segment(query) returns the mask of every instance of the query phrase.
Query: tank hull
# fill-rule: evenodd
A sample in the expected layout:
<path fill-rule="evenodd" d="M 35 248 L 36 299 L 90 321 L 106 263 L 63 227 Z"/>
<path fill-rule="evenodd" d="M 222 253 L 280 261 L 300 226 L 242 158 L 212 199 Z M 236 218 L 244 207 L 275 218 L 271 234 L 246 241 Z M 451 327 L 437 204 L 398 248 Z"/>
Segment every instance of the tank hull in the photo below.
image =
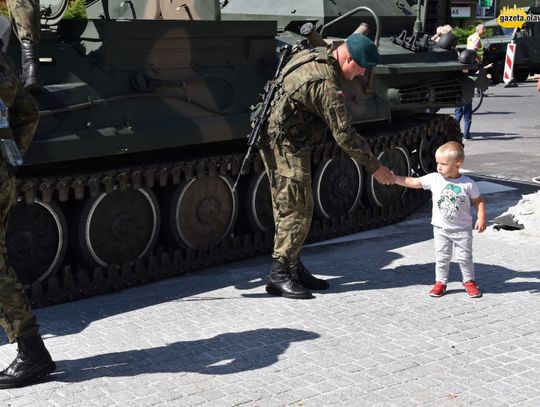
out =
<path fill-rule="evenodd" d="M 298 34 L 278 32 L 274 21 L 85 20 L 61 22 L 56 30 L 42 32 L 41 69 L 45 90 L 35 94 L 40 110 L 40 125 L 17 178 L 18 197 L 8 229 L 8 257 L 28 289 L 33 306 L 42 306 L 94 295 L 266 252 L 271 252 L 273 223 L 267 182 L 259 155 L 252 157 L 236 192 L 232 187 L 247 147 L 245 141 L 250 129 L 250 109 L 275 71 L 277 45 L 300 38 Z M 354 122 L 380 160 L 402 175 L 421 174 L 433 170 L 435 149 L 444 142 L 462 138 L 458 124 L 449 116 L 424 114 L 428 106 L 449 107 L 466 102 L 470 86 L 452 56 L 445 50 L 435 50 L 421 57 L 408 50 L 402 50 L 383 38 L 381 44 L 382 63 L 375 71 L 371 82 L 351 82 L 344 89 Z M 309 238 L 310 242 L 400 221 L 428 199 L 424 192 L 378 186 L 372 175 L 343 155 L 330 136 L 311 150 L 316 212 Z M 16 58 L 19 51 L 14 43 L 10 51 Z"/>

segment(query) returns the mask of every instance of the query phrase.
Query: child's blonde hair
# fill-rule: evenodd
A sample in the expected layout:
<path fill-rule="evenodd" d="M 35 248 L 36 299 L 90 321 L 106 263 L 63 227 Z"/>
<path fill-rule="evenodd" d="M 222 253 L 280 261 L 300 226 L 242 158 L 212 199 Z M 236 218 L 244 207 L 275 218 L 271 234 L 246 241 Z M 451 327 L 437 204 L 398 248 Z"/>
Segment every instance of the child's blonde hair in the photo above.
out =
<path fill-rule="evenodd" d="M 465 157 L 463 148 L 462 144 L 454 141 L 450 141 L 440 146 L 436 151 L 436 155 L 440 155 L 448 158 L 456 160 L 458 162 L 463 162 Z"/>

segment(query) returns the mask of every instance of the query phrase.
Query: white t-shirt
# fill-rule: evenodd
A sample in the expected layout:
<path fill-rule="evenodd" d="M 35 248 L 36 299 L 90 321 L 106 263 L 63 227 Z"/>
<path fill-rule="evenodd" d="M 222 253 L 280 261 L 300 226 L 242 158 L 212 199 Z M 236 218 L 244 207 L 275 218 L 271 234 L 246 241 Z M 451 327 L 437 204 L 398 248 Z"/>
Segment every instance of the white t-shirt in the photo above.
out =
<path fill-rule="evenodd" d="M 436 226 L 448 231 L 460 231 L 472 229 L 471 200 L 478 198 L 480 194 L 476 183 L 468 177 L 463 175 L 458 178 L 454 179 L 445 178 L 438 173 L 431 173 L 419 178 L 422 184 L 423 189 L 431 191 L 433 204 L 432 207 L 432 225 Z"/>

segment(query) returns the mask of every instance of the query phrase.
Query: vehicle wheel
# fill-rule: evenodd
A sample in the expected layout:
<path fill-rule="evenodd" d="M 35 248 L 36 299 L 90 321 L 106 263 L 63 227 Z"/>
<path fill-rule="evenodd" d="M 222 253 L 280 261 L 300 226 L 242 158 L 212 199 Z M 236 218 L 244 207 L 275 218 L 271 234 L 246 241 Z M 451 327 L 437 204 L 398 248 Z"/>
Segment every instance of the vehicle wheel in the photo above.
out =
<path fill-rule="evenodd" d="M 250 224 L 253 229 L 264 232 L 270 231 L 274 229 L 274 223 L 270 187 L 267 174 L 265 170 L 262 170 L 251 179 L 248 189 L 247 196 L 248 219 Z"/>
<path fill-rule="evenodd" d="M 386 207 L 400 200 L 406 192 L 406 188 L 398 185 L 393 185 L 389 186 L 380 184 L 376 181 L 374 176 L 370 173 L 368 180 L 368 187 L 367 191 L 370 202 L 374 205 L 381 207 Z M 409 176 L 411 168 L 409 153 L 405 147 L 395 147 L 391 149 L 381 152 L 378 157 L 379 162 L 392 170 L 396 175 L 405 176 Z"/>
<path fill-rule="evenodd" d="M 119 264 L 141 258 L 150 253 L 157 240 L 160 224 L 160 210 L 155 196 L 151 189 L 140 188 L 136 190 L 132 189 L 118 190 L 111 193 L 103 193 L 93 198 L 88 199 L 84 204 L 78 226 L 78 245 L 84 260 L 91 265 L 107 266 L 113 264 Z"/>
<path fill-rule="evenodd" d="M 528 79 L 529 75 L 529 71 L 527 70 L 521 70 L 521 69 L 513 72 L 514 79 L 518 82 L 524 82 Z"/>
<path fill-rule="evenodd" d="M 202 247 L 218 242 L 230 234 L 235 224 L 238 211 L 238 193 L 232 191 L 233 182 L 229 177 L 216 175 L 196 178 L 181 184 L 173 192 L 168 211 L 168 231 L 178 246 L 195 248 Z"/>
<path fill-rule="evenodd" d="M 426 174 L 437 171 L 436 170 L 435 152 L 440 146 L 446 142 L 446 138 L 441 135 L 428 133 L 422 137 L 419 147 L 418 152 L 418 156 L 420 164 L 422 171 Z"/>
<path fill-rule="evenodd" d="M 318 165 L 313 182 L 313 191 L 316 211 L 320 217 L 325 218 L 338 217 L 350 213 L 357 207 L 360 202 L 362 187 L 363 171 L 359 164 L 352 158 L 344 157 L 339 157 L 322 162 Z"/>
<path fill-rule="evenodd" d="M 21 202 L 12 207 L 6 233 L 7 256 L 8 262 L 15 270 L 22 284 L 30 284 L 35 281 L 42 281 L 61 266 L 67 249 L 67 225 L 65 217 L 58 205 L 53 202 L 47 204 L 37 200 L 31 206 Z"/>
<path fill-rule="evenodd" d="M 481 89 L 477 88 L 476 87 L 472 103 L 472 113 L 476 112 L 480 107 L 483 101 L 484 96 L 484 92 Z"/>

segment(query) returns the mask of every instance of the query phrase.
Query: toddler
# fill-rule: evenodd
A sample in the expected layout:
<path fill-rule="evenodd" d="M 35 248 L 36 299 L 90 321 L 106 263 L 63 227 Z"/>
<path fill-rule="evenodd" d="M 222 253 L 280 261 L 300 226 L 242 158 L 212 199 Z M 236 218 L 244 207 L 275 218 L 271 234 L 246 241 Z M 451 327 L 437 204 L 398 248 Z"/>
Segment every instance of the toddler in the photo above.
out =
<path fill-rule="evenodd" d="M 419 178 L 395 176 L 396 184 L 412 188 L 421 188 L 432 191 L 432 223 L 434 230 L 434 238 L 436 257 L 436 282 L 428 295 L 435 297 L 440 297 L 446 292 L 450 264 L 453 250 L 461 270 L 464 286 L 468 295 L 473 298 L 481 297 L 481 293 L 476 285 L 472 252 L 472 218 L 469 207 L 474 206 L 477 212 L 477 218 L 474 229 L 481 233 L 486 229 L 485 214 L 485 205 L 475 182 L 468 177 L 460 174 L 460 168 L 464 160 L 463 146 L 459 143 L 451 141 L 446 143 L 438 148 L 435 154 L 437 165 L 437 172 L 428 174 Z"/>

